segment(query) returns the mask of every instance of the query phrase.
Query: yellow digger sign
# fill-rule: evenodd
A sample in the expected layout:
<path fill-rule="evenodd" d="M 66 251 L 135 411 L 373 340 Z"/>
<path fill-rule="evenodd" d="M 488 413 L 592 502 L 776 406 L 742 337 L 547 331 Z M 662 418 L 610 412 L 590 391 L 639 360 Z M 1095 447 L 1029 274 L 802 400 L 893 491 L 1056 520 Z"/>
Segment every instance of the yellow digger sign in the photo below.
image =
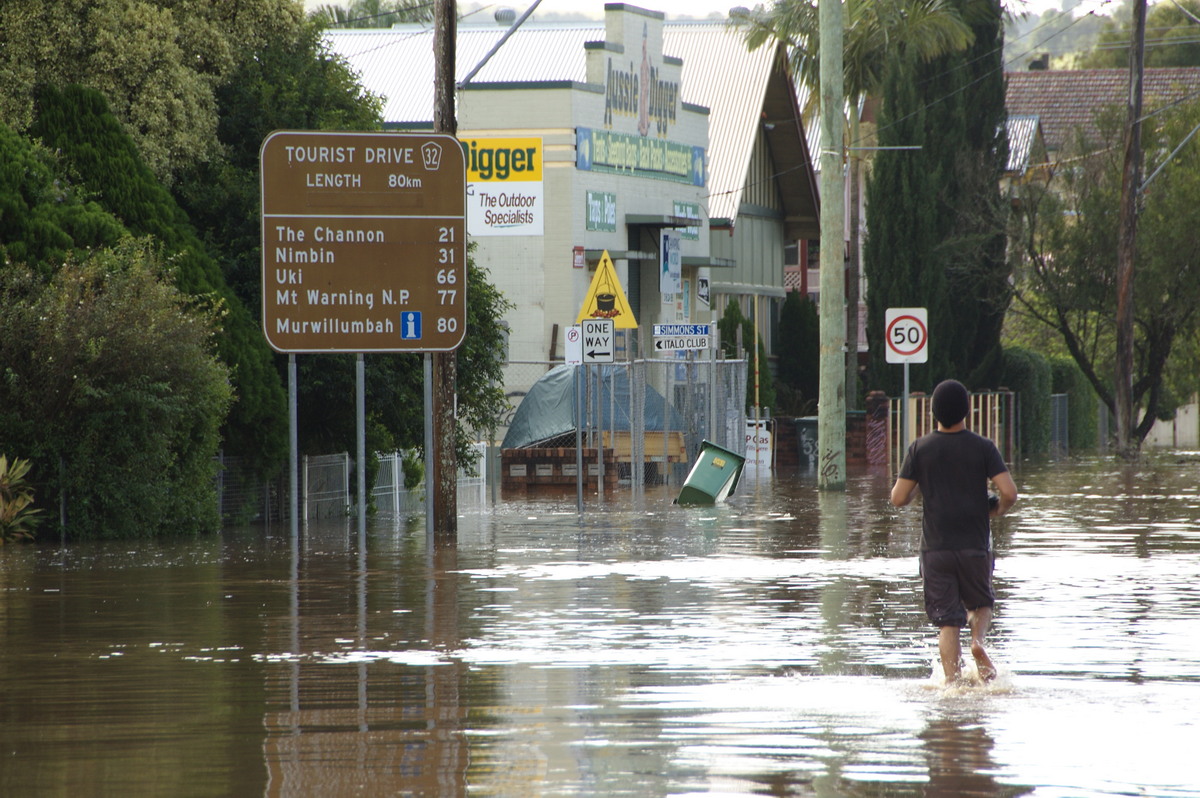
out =
<path fill-rule="evenodd" d="M 611 319 L 616 329 L 636 329 L 638 325 L 618 278 L 613 262 L 606 249 L 603 253 L 576 321 L 577 325 L 585 319 Z"/>

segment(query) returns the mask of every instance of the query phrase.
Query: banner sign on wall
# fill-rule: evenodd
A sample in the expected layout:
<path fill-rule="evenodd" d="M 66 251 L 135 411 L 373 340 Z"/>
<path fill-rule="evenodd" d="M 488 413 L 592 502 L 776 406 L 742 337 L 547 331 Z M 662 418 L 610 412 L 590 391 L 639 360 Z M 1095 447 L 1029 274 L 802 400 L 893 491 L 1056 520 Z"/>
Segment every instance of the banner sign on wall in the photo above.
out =
<path fill-rule="evenodd" d="M 582 170 L 612 173 L 674 181 L 699 186 L 705 186 L 705 148 L 665 140 L 590 128 L 576 127 L 576 167 Z"/>
<path fill-rule="evenodd" d="M 611 232 L 617 232 L 617 204 L 616 195 L 612 193 L 586 190 L 585 219 L 585 229 L 590 231 Z"/>
<path fill-rule="evenodd" d="M 680 229 L 679 232 L 682 239 L 687 240 L 698 240 L 700 236 L 700 205 L 696 203 L 673 201 L 673 215 L 689 219 L 695 219 L 698 225 Z"/>
<path fill-rule="evenodd" d="M 543 235 L 545 214 L 543 192 L 543 143 L 541 138 L 460 138 L 467 164 L 467 225 L 470 236 L 492 236 Z"/>

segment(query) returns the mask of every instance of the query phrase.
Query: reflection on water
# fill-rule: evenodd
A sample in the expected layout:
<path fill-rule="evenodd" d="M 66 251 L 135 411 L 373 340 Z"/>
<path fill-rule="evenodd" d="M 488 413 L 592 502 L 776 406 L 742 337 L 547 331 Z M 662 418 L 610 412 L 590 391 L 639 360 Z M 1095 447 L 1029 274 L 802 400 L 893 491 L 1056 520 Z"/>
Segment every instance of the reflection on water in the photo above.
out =
<path fill-rule="evenodd" d="M 198 541 L 0 549 L 0 690 L 0 795 L 156 794 L 203 795 L 504 795 L 1200 796 L 1200 487 L 1200 459 L 1182 457 L 1133 468 L 1098 461 L 1025 468 L 1018 473 L 1022 502 L 996 529 L 998 610 L 991 641 L 1002 677 L 987 687 L 946 688 L 937 683 L 935 635 L 923 616 L 916 573 L 919 509 L 890 507 L 887 474 L 855 475 L 845 493 L 819 493 L 808 474 L 749 479 L 727 505 L 680 509 L 666 492 L 596 504 L 578 516 L 573 501 L 509 503 L 461 518 L 458 549 L 427 551 L 423 523 L 311 526 L 294 542 L 285 529 L 246 529 Z"/>

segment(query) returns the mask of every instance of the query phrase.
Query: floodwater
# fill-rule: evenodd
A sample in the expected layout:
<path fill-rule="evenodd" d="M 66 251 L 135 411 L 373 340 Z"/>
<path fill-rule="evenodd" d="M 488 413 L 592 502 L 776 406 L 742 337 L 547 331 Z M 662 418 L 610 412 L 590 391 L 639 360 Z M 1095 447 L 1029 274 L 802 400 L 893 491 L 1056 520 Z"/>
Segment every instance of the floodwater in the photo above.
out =
<path fill-rule="evenodd" d="M 462 515 L 457 549 L 429 552 L 422 518 L 400 526 L 375 521 L 362 537 L 353 523 L 309 526 L 294 543 L 287 528 L 241 529 L 199 540 L 0 548 L 0 795 L 403 796 L 1200 796 L 1200 454 L 1175 454 L 1133 467 L 1093 460 L 1016 468 L 1021 501 L 996 527 L 998 609 L 991 641 L 1000 677 L 988 686 L 943 686 L 936 675 L 934 633 L 923 618 L 916 572 L 919 508 L 891 508 L 886 474 L 854 474 L 845 493 L 818 492 L 811 474 L 748 477 L 727 505 L 685 509 L 670 504 L 677 487 L 589 503 L 580 517 L 573 500 L 509 503 Z"/>

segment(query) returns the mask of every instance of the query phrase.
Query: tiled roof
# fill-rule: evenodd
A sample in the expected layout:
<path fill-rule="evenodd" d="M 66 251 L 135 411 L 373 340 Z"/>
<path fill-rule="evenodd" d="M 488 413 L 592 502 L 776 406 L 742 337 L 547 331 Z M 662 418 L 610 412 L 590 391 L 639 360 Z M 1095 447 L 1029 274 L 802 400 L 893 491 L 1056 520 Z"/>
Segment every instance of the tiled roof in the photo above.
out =
<path fill-rule="evenodd" d="M 1006 105 L 1009 115 L 1037 115 L 1040 119 L 1047 149 L 1056 154 L 1071 141 L 1073 129 L 1080 128 L 1087 138 L 1095 140 L 1098 134 L 1095 122 L 1097 112 L 1114 105 L 1124 108 L 1129 90 L 1129 71 L 1122 69 L 1093 69 L 1089 70 L 1038 70 L 1007 73 Z M 1185 97 L 1200 101 L 1200 68 L 1149 68 L 1145 70 L 1143 86 L 1144 108 L 1149 111 Z"/>

